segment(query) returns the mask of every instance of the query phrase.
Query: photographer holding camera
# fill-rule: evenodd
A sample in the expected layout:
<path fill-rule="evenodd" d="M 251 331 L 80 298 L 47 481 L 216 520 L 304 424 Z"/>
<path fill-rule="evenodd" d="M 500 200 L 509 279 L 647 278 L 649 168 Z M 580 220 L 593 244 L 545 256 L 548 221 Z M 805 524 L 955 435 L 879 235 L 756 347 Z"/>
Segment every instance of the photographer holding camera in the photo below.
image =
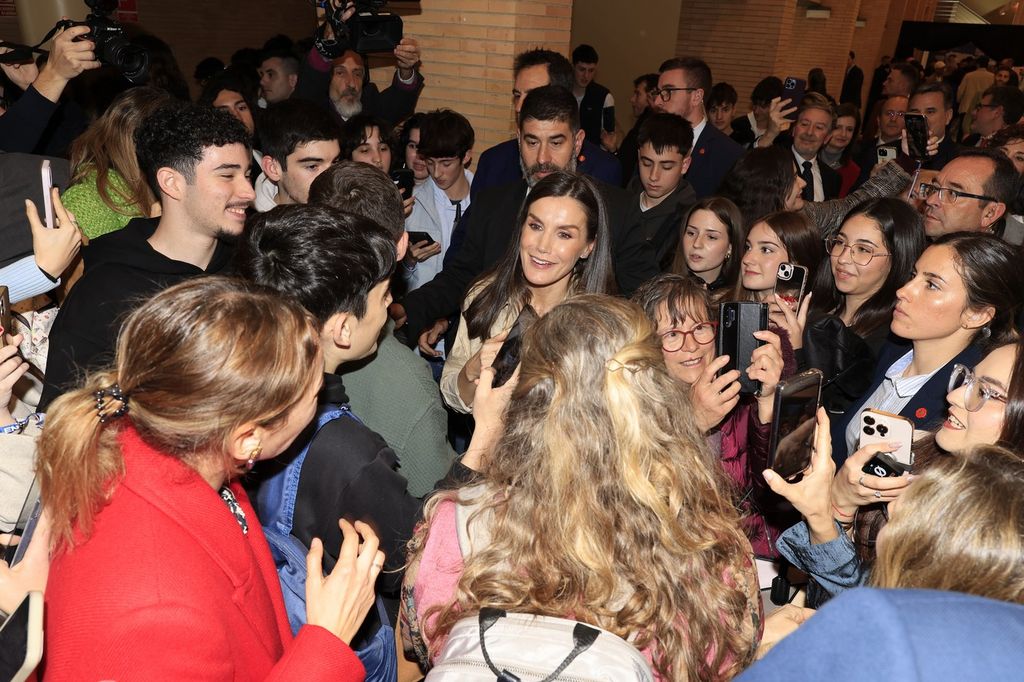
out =
<path fill-rule="evenodd" d="M 326 7 L 318 8 L 321 21 L 315 48 L 311 49 L 301 68 L 294 96 L 317 102 L 329 110 L 340 125 L 360 112 L 381 117 L 394 125 L 414 112 L 424 80 L 417 70 L 420 59 L 419 45 L 414 38 L 401 37 L 401 19 L 380 11 L 385 3 L 378 0 L 355 2 L 348 0 L 329 0 Z M 393 53 L 397 61 L 395 74 L 389 87 L 381 92 L 369 79 L 365 56 L 356 50 L 384 51 L 382 45 L 376 44 L 367 49 L 360 46 L 359 22 L 389 22 L 381 33 L 386 34 L 385 42 L 393 38 L 387 47 L 394 46 Z"/>
<path fill-rule="evenodd" d="M 49 124 L 59 109 L 65 109 L 57 129 L 49 135 L 50 147 L 61 140 L 69 142 L 84 129 L 87 123 L 80 111 L 70 111 L 60 101 L 62 93 L 70 81 L 84 71 L 99 68 L 101 64 L 96 55 L 94 42 L 88 38 L 76 39 L 88 35 L 91 30 L 86 26 L 72 26 L 57 33 L 53 40 L 52 48 L 45 64 L 40 69 L 33 60 L 26 63 L 0 63 L 5 75 L 24 92 L 0 119 L 0 151 L 29 153 L 36 151 Z M 7 47 L 0 49 L 0 55 L 11 50 Z"/>

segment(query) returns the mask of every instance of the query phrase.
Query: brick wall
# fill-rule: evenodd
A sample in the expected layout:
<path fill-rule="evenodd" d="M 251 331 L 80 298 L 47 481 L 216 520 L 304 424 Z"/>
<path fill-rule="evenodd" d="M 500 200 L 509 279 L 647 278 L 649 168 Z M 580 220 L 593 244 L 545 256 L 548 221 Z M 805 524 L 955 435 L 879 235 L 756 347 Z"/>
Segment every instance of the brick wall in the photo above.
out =
<path fill-rule="evenodd" d="M 476 154 L 514 134 L 514 124 L 511 104 L 512 60 L 518 52 L 541 46 L 568 54 L 573 2 L 568 0 L 424 0 L 420 10 L 405 9 L 409 3 L 395 2 L 391 6 L 404 17 L 406 34 L 417 37 L 423 56 L 426 84 L 419 100 L 419 111 L 443 107 L 452 108 L 467 116 L 476 130 Z M 390 82 L 394 65 L 374 58 L 371 62 L 371 77 L 380 85 Z"/>

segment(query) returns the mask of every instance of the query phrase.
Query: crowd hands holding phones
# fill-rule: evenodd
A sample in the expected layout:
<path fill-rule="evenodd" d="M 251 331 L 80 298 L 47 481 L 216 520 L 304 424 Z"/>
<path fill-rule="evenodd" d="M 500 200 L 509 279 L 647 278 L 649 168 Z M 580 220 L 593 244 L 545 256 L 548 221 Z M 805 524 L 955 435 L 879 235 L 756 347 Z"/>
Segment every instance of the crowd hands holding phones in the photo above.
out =
<path fill-rule="evenodd" d="M 171 53 L 150 40 L 154 77 L 99 104 L 67 84 L 100 66 L 85 26 L 57 33 L 47 62 L 2 66 L 22 95 L 0 118 L 0 148 L 50 156 L 56 166 L 48 213 L 29 191 L 17 239 L 0 264 L 7 295 L 0 358 L 0 438 L 25 438 L 28 413 L 46 414 L 34 443 L 41 515 L 23 528 L 23 495 L 0 510 L 7 548 L 26 542 L 16 564 L 0 562 L 0 611 L 16 614 L 28 593 L 46 593 L 42 679 L 464 679 L 480 665 L 549 676 L 564 661 L 580 623 L 600 633 L 565 671 L 584 679 L 587 667 L 628 659 L 636 680 L 738 679 L 994 679 L 1019 667 L 1024 599 L 1024 278 L 1008 226 L 1019 213 L 1021 106 L 1004 90 L 983 91 L 1004 117 L 996 130 L 983 110 L 973 123 L 985 148 L 953 143 L 955 92 L 932 66 L 893 65 L 863 116 L 845 92 L 836 106 L 819 78 L 766 78 L 753 90 L 751 115 L 732 119 L 737 95 L 698 58 L 674 58 L 634 82 L 632 131 L 615 131 L 613 97 L 594 81 L 598 53 L 585 44 L 567 58 L 540 48 L 516 56 L 511 89 L 517 136 L 474 157 L 474 129 L 457 111 L 415 112 L 423 78 L 416 39 L 396 35 L 394 79 L 382 90 L 368 80 L 365 58 L 337 32 L 359 34 L 350 2 L 320 6 L 318 40 L 298 46 L 280 36 L 196 76 L 203 93 L 194 105 Z M 564 654 L 524 645 L 531 629 L 505 628 L 518 613 L 537 616 L 566 639 Z M 57 112 L 65 130 L 80 112 L 86 125 L 66 138 L 35 132 L 19 111 Z M 934 649 L 984 651 L 943 667 L 927 658 Z M 855 653 L 886 650 L 865 672 Z M 24 390 L 32 373 L 43 376 L 41 395 Z M 42 330 L 32 315 L 58 306 Z M 902 640 L 906 622 L 929 635 Z M 954 608 L 965 617 L 951 627 L 941 615 Z"/>

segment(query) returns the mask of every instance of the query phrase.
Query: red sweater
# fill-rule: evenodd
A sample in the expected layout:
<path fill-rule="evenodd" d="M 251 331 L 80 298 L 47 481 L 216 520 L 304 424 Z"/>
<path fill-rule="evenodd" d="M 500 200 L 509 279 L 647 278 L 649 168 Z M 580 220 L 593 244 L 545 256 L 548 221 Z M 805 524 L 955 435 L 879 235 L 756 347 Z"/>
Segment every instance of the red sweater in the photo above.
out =
<path fill-rule="evenodd" d="M 352 649 L 321 627 L 304 626 L 295 639 L 291 636 L 273 560 L 252 506 L 238 482 L 230 485 L 248 519 L 248 536 L 244 534 L 219 494 L 192 469 L 144 444 L 130 427 L 120 436 L 126 471 L 107 504 L 97 515 L 93 533 L 87 540 L 53 559 L 46 594 L 44 680 L 320 680 L 363 681 L 365 671 Z"/>

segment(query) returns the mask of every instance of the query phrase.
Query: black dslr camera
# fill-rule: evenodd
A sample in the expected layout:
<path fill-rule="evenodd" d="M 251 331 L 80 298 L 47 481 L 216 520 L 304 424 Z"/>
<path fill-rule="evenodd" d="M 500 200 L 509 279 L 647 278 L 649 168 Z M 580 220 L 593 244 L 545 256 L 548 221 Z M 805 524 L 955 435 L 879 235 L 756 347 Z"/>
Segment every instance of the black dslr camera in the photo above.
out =
<path fill-rule="evenodd" d="M 326 10 L 326 21 L 318 30 L 315 40 L 315 47 L 325 59 L 335 59 L 349 49 L 359 53 L 390 52 L 396 47 L 403 37 L 403 22 L 400 16 L 393 14 L 386 9 L 387 0 L 355 0 L 355 2 L 342 2 L 339 7 L 333 9 L 329 0 L 323 0 L 318 4 Z M 355 13 L 346 21 L 341 20 L 347 6 L 355 5 Z M 327 39 L 324 34 L 328 24 L 333 32 L 333 39 Z"/>
<path fill-rule="evenodd" d="M 118 7 L 118 0 L 84 0 L 90 11 L 84 21 L 78 22 L 67 20 L 58 23 L 58 27 L 67 28 L 74 26 L 88 26 L 90 33 L 76 40 L 92 40 L 95 45 L 95 52 L 100 62 L 117 68 L 127 80 L 135 84 L 142 84 L 148 79 L 149 55 L 145 49 L 132 44 L 125 35 L 124 27 L 109 17 Z"/>

